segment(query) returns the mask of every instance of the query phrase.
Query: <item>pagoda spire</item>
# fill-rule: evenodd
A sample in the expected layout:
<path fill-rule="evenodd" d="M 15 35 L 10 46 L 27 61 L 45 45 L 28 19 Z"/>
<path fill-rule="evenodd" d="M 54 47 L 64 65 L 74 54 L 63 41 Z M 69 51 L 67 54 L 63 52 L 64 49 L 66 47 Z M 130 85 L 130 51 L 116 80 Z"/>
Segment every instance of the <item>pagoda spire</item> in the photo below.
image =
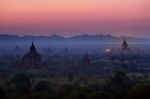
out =
<path fill-rule="evenodd" d="M 126 40 L 126 37 L 124 37 L 122 45 L 122 49 L 125 50 L 123 49 L 128 49 L 128 44 Z"/>
<path fill-rule="evenodd" d="M 89 55 L 87 51 L 86 51 L 83 61 L 83 63 L 88 64 L 92 63 L 91 62 L 90 56 Z"/>
<path fill-rule="evenodd" d="M 31 54 L 32 52 L 36 52 L 36 50 L 33 40 L 30 48 L 30 49 Z"/>

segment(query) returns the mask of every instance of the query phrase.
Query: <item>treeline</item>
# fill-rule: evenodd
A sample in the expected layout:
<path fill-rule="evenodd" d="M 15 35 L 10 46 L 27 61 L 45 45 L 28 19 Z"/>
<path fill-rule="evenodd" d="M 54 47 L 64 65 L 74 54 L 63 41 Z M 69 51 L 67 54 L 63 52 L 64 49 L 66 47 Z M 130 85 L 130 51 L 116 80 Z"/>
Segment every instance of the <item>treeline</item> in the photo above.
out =
<path fill-rule="evenodd" d="M 15 75 L 8 80 L 5 81 L 4 85 L 0 87 L 0 99 L 149 99 L 150 97 L 150 83 L 149 76 L 147 75 L 142 76 L 144 77 L 132 76 L 128 76 L 126 73 L 122 72 L 115 72 L 112 76 L 104 81 L 104 83 L 98 82 L 89 83 L 89 82 L 82 83 L 79 81 L 73 81 L 61 84 L 56 84 L 51 82 L 47 80 L 36 81 L 30 78 L 30 76 L 26 73 L 19 73 Z"/>

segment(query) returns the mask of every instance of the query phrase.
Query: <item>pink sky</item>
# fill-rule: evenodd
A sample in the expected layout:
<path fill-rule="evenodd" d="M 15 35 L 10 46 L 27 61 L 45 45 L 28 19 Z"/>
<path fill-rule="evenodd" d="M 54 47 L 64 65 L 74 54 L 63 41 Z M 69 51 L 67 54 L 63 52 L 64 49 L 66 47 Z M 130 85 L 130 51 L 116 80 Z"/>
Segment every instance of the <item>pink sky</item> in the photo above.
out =
<path fill-rule="evenodd" d="M 60 34 L 66 36 L 70 36 L 78 34 L 101 34 L 101 33 L 105 34 L 124 35 L 141 36 L 145 37 L 150 36 L 150 1 L 148 0 L 0 0 L 0 34 L 7 34 L 30 35 L 43 35 Z"/>

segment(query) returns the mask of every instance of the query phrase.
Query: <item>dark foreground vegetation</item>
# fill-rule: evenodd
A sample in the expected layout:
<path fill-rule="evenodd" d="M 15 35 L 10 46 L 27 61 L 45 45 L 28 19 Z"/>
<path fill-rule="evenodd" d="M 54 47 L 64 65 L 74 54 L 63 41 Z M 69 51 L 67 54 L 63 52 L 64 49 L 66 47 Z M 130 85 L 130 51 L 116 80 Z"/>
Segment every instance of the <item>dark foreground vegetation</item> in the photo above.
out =
<path fill-rule="evenodd" d="M 90 52 L 84 51 L 80 49 L 76 50 L 77 49 L 70 50 L 66 47 L 62 49 L 54 48 L 41 48 L 39 52 L 37 50 L 32 41 L 31 48 L 25 53 L 23 49 L 21 49 L 17 46 L 12 50 L 8 49 L 0 50 L 0 99 L 150 99 L 150 76 L 149 78 L 150 70 L 150 50 L 142 50 L 136 49 L 136 50 L 128 48 L 127 44 L 123 42 L 122 48 L 114 50 L 115 49 L 107 49 L 106 52 L 101 51 L 100 54 L 98 50 L 91 50 Z M 38 53 L 41 52 L 42 54 Z"/>
<path fill-rule="evenodd" d="M 26 73 L 19 73 L 15 75 L 9 80 L 5 80 L 3 85 L 0 88 L 0 99 L 150 99 L 150 82 L 149 77 L 148 75 L 144 75 L 141 77 L 139 77 L 135 75 L 127 75 L 126 73 L 122 72 L 115 72 L 113 75 L 108 78 L 104 79 L 101 82 L 97 80 L 90 82 L 89 81 L 81 82 L 77 80 L 71 80 L 67 82 L 56 83 L 52 83 L 51 81 L 46 79 L 38 81 L 32 80 L 28 74 Z"/>

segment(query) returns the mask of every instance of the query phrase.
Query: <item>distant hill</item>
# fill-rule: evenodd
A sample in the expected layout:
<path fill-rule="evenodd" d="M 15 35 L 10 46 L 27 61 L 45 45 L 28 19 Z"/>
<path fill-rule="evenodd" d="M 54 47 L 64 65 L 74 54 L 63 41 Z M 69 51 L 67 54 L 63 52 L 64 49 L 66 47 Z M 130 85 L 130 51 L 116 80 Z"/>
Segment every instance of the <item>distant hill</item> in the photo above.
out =
<path fill-rule="evenodd" d="M 111 42 L 115 42 L 119 41 L 123 39 L 123 36 L 119 37 L 114 36 L 112 35 L 108 35 L 101 34 L 97 35 L 80 35 L 67 38 L 64 37 L 59 35 L 43 36 L 22 36 L 22 37 L 15 35 L 0 35 L 0 42 L 4 43 L 5 42 L 9 43 L 10 41 L 10 43 L 13 42 L 29 42 L 33 41 L 38 42 L 62 42 L 60 43 L 65 42 L 102 42 L 100 43 L 106 42 L 104 43 L 109 42 L 107 43 Z M 129 42 L 145 42 L 150 41 L 150 39 L 143 38 L 131 37 L 126 37 Z"/>

